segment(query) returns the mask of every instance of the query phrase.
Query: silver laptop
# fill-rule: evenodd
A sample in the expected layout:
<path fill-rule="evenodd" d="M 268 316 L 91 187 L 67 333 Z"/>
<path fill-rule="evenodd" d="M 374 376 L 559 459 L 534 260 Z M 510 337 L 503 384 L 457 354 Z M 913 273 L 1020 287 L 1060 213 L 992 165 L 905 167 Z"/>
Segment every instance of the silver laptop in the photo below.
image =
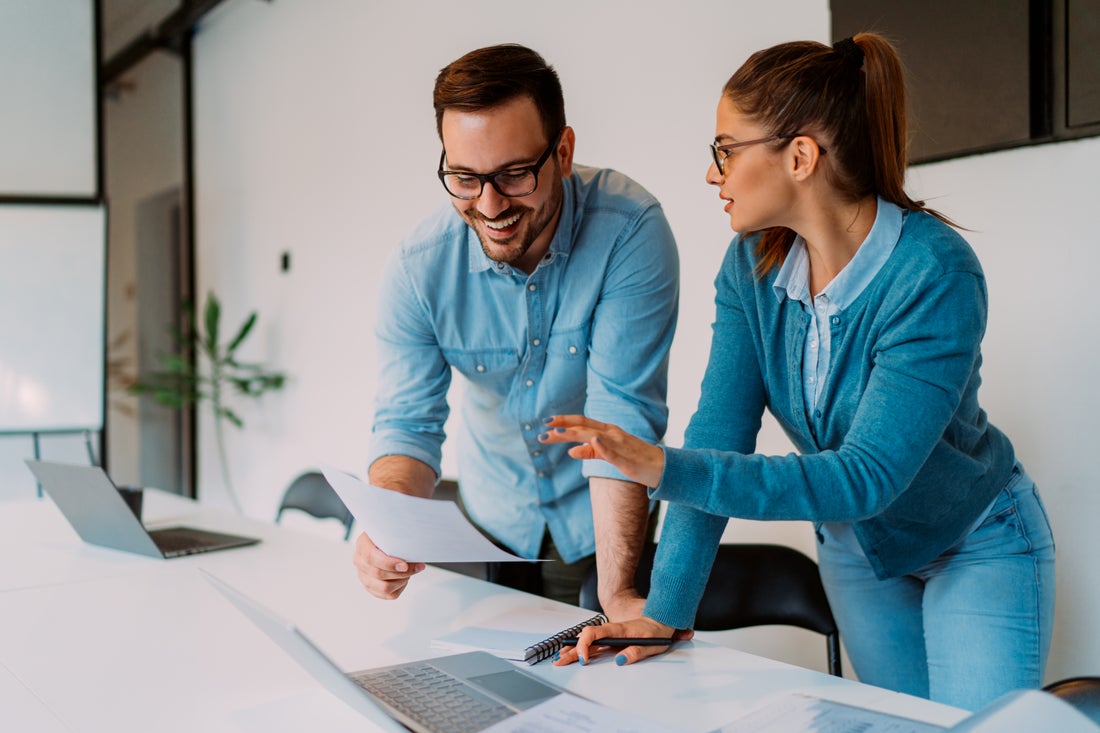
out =
<path fill-rule="evenodd" d="M 179 526 L 147 530 L 128 505 L 102 467 L 27 460 L 27 465 L 81 538 L 87 543 L 153 557 L 168 558 L 256 544 L 260 539 Z"/>
<path fill-rule="evenodd" d="M 328 690 L 385 730 L 424 733 L 457 733 L 481 731 L 500 721 L 565 692 L 518 668 L 510 662 L 484 652 L 471 652 L 348 673 L 344 673 L 290 622 L 280 618 L 231 586 L 200 568 L 209 582 Z"/>

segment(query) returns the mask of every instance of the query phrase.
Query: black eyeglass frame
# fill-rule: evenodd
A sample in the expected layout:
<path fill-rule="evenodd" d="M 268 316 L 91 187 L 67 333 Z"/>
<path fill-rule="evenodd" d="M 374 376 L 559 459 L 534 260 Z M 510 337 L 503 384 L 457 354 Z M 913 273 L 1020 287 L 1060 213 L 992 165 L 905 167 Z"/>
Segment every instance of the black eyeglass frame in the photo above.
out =
<path fill-rule="evenodd" d="M 728 153 L 735 149 L 751 145 L 781 140 L 790 140 L 804 135 L 802 133 L 795 133 L 791 134 L 780 134 L 751 140 L 719 145 L 717 141 L 713 141 L 709 146 L 711 150 L 713 160 L 720 174 L 725 174 L 724 167 L 725 160 L 728 160 Z M 826 149 L 819 145 L 818 148 L 820 154 L 826 154 Z"/>
<path fill-rule="evenodd" d="M 564 127 L 557 134 L 534 164 L 530 166 L 524 166 L 512 167 L 485 174 L 463 171 L 444 170 L 443 166 L 446 156 L 446 149 L 442 151 L 437 174 L 442 185 L 450 196 L 463 200 L 473 200 L 478 198 L 482 195 L 485 183 L 489 183 L 504 198 L 518 198 L 528 196 L 534 193 L 537 189 L 541 169 L 549 159 L 559 142 L 564 131 Z M 520 194 L 508 194 L 501 190 L 496 181 L 497 177 L 504 174 L 514 174 L 519 172 L 531 172 L 534 177 L 534 185 L 531 190 Z M 448 188 L 446 180 L 447 175 L 460 175 L 478 179 L 480 186 L 477 194 L 469 196 L 456 194 Z"/>

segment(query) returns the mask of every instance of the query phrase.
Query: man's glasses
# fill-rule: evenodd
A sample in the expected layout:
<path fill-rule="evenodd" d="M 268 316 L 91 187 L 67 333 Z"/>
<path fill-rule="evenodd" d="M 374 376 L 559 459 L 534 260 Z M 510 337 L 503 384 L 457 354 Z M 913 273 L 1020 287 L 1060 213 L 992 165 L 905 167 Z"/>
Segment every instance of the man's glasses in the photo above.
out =
<path fill-rule="evenodd" d="M 802 133 L 795 133 L 791 134 L 780 134 L 747 141 L 724 144 L 718 144 L 717 141 L 711 143 L 710 146 L 714 163 L 721 174 L 725 175 L 724 165 L 733 150 L 743 147 L 756 144 L 771 142 L 778 140 L 788 140 L 802 136 Z M 825 148 L 819 146 L 819 154 L 825 154 Z"/>
<path fill-rule="evenodd" d="M 486 174 L 444 170 L 443 166 L 446 155 L 446 150 L 441 154 L 438 175 L 444 187 L 452 197 L 467 200 L 475 199 L 481 196 L 485 184 L 489 183 L 501 196 L 513 198 L 530 195 L 537 189 L 539 172 L 551 155 L 561 136 L 560 130 L 533 166 L 511 168 Z"/>

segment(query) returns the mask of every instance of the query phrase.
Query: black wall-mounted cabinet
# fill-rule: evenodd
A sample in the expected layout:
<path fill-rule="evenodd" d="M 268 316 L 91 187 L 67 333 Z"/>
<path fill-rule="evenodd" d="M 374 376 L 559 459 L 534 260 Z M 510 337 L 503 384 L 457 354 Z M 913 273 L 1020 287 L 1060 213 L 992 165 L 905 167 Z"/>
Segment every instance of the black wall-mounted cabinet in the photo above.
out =
<path fill-rule="evenodd" d="M 831 0 L 833 40 L 867 30 L 880 32 L 896 44 L 906 67 L 909 89 L 911 148 L 911 162 L 919 163 L 1068 138 L 1100 135 L 1100 0 L 898 0 Z"/>

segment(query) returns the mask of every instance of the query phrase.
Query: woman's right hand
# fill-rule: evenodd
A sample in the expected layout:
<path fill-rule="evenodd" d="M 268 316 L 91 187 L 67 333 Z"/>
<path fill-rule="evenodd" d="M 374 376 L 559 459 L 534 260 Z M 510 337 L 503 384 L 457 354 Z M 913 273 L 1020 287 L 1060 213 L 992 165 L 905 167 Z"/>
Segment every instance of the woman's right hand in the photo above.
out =
<path fill-rule="evenodd" d="M 579 660 L 582 665 L 587 664 L 594 657 L 610 652 L 616 653 L 615 663 L 621 666 L 663 653 L 668 650 L 670 646 L 634 646 L 623 648 L 616 648 L 600 645 L 599 639 L 607 637 L 622 638 L 671 638 L 677 641 L 691 640 L 695 632 L 691 630 L 677 630 L 645 616 L 623 622 L 614 622 L 584 628 L 578 638 L 578 644 L 573 647 L 563 647 L 553 663 L 556 667 L 571 664 Z"/>

